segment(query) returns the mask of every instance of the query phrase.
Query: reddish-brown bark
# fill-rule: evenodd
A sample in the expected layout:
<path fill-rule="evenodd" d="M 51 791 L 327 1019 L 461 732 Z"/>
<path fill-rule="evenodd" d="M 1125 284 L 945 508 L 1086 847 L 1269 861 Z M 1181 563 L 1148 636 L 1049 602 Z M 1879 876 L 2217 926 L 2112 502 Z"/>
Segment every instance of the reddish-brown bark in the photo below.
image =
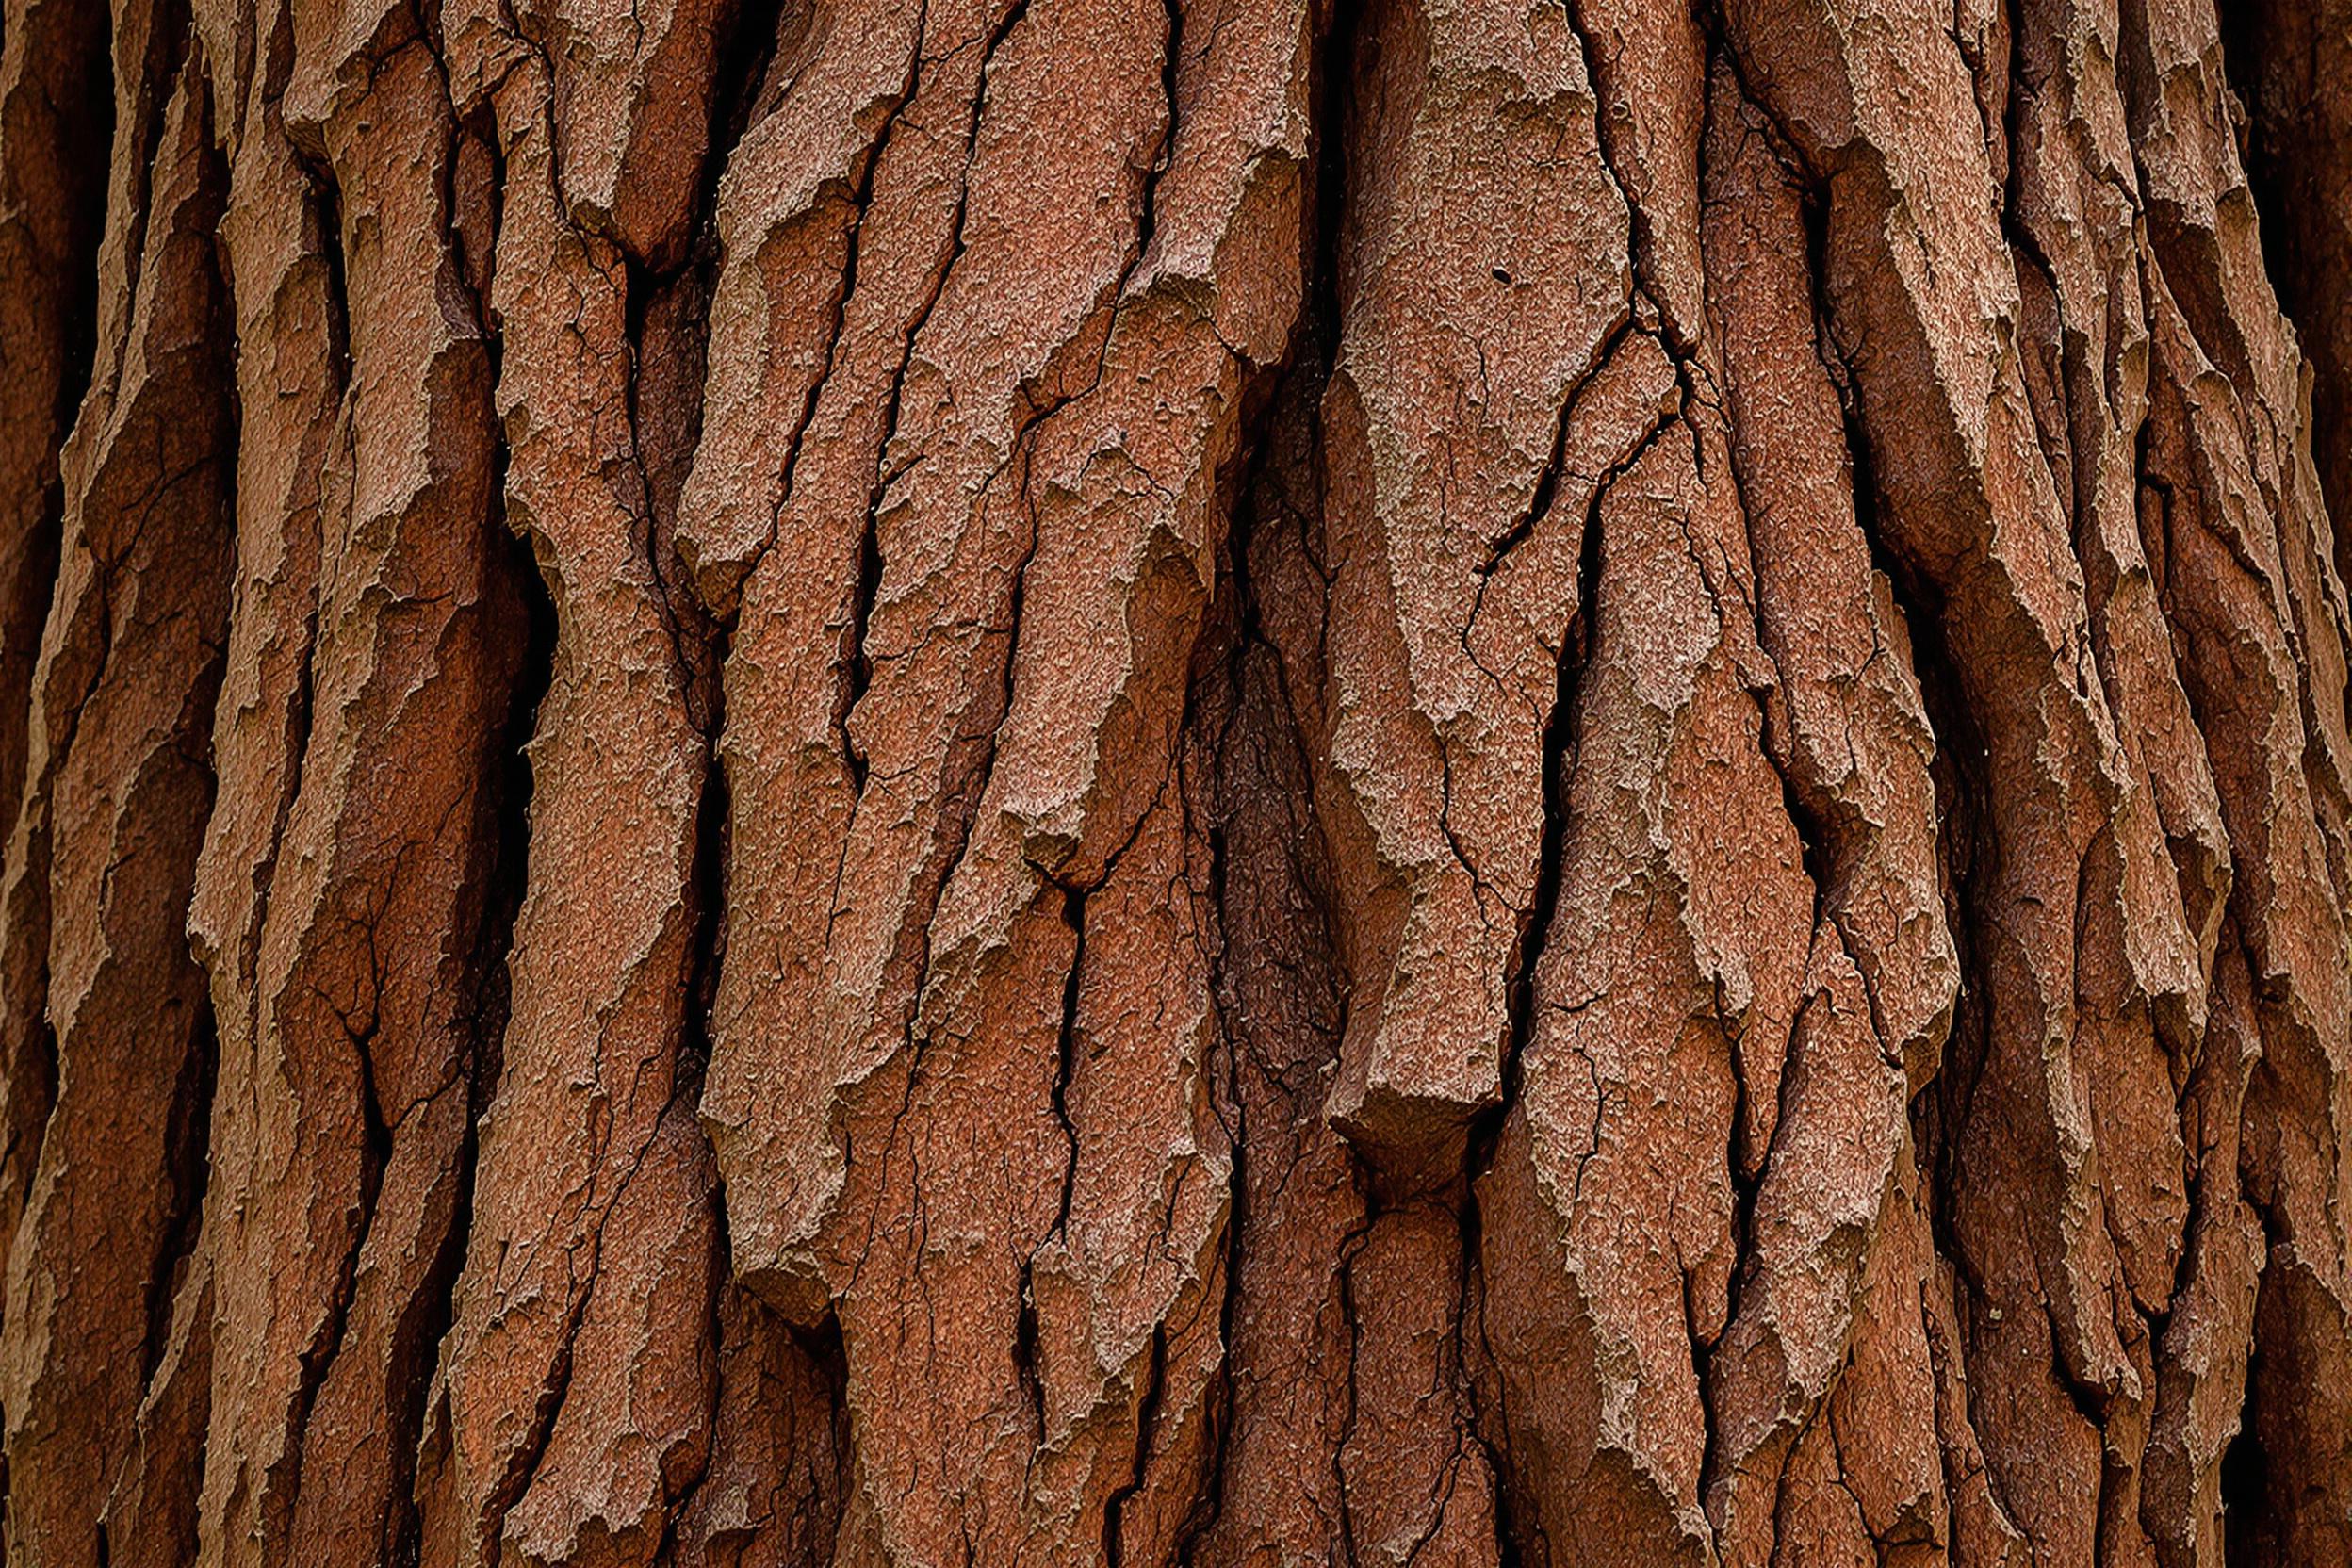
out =
<path fill-rule="evenodd" d="M 2335 0 L 1832 1 L 653 0 L 617 11 L 556 0 L 8 0 L 0 73 L 0 1548 L 32 1565 L 1597 1564 L 2325 1568 L 2352 1559 L 2352 553 L 2329 519 L 2352 501 L 2352 13 Z"/>

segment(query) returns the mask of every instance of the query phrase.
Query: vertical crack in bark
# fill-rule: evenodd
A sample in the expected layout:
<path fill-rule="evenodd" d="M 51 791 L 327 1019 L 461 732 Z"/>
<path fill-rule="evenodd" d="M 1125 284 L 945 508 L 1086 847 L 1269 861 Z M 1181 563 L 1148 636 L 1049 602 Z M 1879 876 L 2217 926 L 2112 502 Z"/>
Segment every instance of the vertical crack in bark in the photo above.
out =
<path fill-rule="evenodd" d="M 1161 86 L 1165 106 L 1165 120 L 1159 145 L 1146 172 L 1142 191 L 1135 257 L 1113 298 L 1123 295 L 1130 278 L 1152 255 L 1156 230 L 1159 185 L 1173 162 L 1180 128 L 1179 81 L 1184 38 L 1184 11 L 1182 0 L 1163 0 L 1165 23 L 1161 65 Z"/>
<path fill-rule="evenodd" d="M 752 566 L 774 547 L 784 510 L 792 503 L 795 473 L 804 443 L 824 393 L 831 382 L 842 338 L 848 306 L 856 289 L 864 222 L 874 196 L 874 182 L 902 114 L 919 89 L 923 59 L 923 42 L 930 0 L 920 0 L 913 30 L 914 41 L 904 84 L 887 106 L 880 127 L 862 153 L 850 200 L 853 216 L 847 230 L 845 260 L 832 302 L 832 316 L 824 365 L 811 381 L 787 443 L 780 484 L 766 540 L 755 556 Z M 990 44 L 990 52 L 1026 8 L 1027 0 L 1020 0 L 1013 14 Z"/>
<path fill-rule="evenodd" d="M 183 1063 L 172 1095 L 165 1146 L 164 1174 L 171 1189 L 170 1205 L 155 1265 L 150 1271 L 139 1381 L 142 1392 L 150 1385 L 163 1353 L 172 1305 L 200 1239 L 204 1199 L 210 1172 L 206 1141 L 218 1066 L 219 1042 L 209 997 L 200 1002 L 188 1059 Z"/>
<path fill-rule="evenodd" d="M 505 566 L 524 614 L 524 659 L 511 695 L 500 740 L 494 851 L 479 951 L 480 998 L 474 1013 L 479 1052 L 469 1097 L 468 1126 L 461 1166 L 464 1184 L 461 1212 L 470 1222 L 483 1115 L 495 1100 L 505 1070 L 504 1042 L 513 1013 L 512 968 L 517 919 L 531 884 L 531 806 L 536 783 L 530 752 L 542 707 L 551 688 L 558 633 L 556 604 L 534 562 L 531 541 L 503 528 L 507 448 L 502 436 L 495 449 L 498 482 L 492 491 L 504 543 Z M 521 1494 L 551 1431 L 569 1371 L 567 1332 L 564 1357 L 533 1405 L 532 1433 L 493 1496 L 499 1514 Z M 455 1270 L 446 1281 L 438 1344 L 455 1315 L 447 1297 L 459 1283 Z M 461 1246 L 457 1260 L 461 1272 L 466 1253 Z"/>
<path fill-rule="evenodd" d="M 871 685 L 873 670 L 865 642 L 885 571 L 877 525 L 884 496 L 893 475 L 889 468 L 890 449 L 897 433 L 905 384 L 920 339 L 964 252 L 971 172 L 987 105 L 989 69 L 1000 47 L 1027 14 L 1029 0 L 1015 0 L 984 40 L 951 224 L 951 242 L 923 299 L 903 331 L 903 345 L 885 401 L 875 448 L 874 477 L 866 500 L 857 556 L 857 575 L 844 651 L 840 661 L 842 692 L 837 705 L 836 726 L 842 755 L 850 772 L 854 798 L 862 799 L 869 773 L 868 760 L 849 729 L 849 720 Z M 917 58 L 908 95 L 919 86 L 928 11 L 916 28 Z M 811 415 L 823 382 L 811 395 Z"/>
<path fill-rule="evenodd" d="M 1102 1559 L 1107 1568 L 1121 1568 L 1125 1560 L 1125 1544 L 1121 1527 L 1126 1506 L 1143 1488 L 1167 1372 L 1168 1329 L 1163 1322 L 1152 1330 L 1146 1380 L 1137 1410 L 1132 1471 L 1127 1480 L 1110 1494 L 1103 1511 Z"/>
<path fill-rule="evenodd" d="M 2245 1391 L 2236 1417 L 2236 1431 L 2224 1449 L 2218 1466 L 2218 1533 L 2226 1563 L 2271 1561 L 2277 1550 L 2276 1521 L 2272 1518 L 2270 1463 L 2261 1434 L 2261 1380 L 2258 1376 L 2259 1347 L 2250 1353 L 2245 1378 Z M 2265 1241 L 2270 1224 L 2265 1214 Z"/>
<path fill-rule="evenodd" d="M 1638 323 L 1630 299 L 1622 317 L 1602 339 L 1584 367 L 1572 378 L 1562 397 L 1549 456 L 1540 470 L 1528 504 L 1510 527 L 1488 545 L 1476 569 L 1481 580 L 1491 579 L 1514 548 L 1528 538 L 1539 522 L 1550 514 L 1557 488 L 1569 458 L 1569 439 L 1582 396 L 1611 362 L 1629 334 L 1646 330 Z M 1483 604 L 1486 583 L 1482 580 L 1469 622 L 1475 628 L 1478 610 Z"/>
<path fill-rule="evenodd" d="M 351 1233 L 340 1254 L 317 1331 L 299 1354 L 299 1376 L 286 1416 L 286 1445 L 282 1468 L 271 1475 L 271 1484 L 289 1518 L 301 1499 L 305 1477 L 306 1442 L 318 1400 L 345 1341 L 363 1253 L 374 1221 L 384 1168 L 392 1141 L 376 1092 L 370 1049 L 374 1021 L 356 1027 L 345 1017 L 341 1021 L 358 1085 L 359 1158 Z"/>
<path fill-rule="evenodd" d="M 1220 821 L 1209 828 L 1211 861 L 1209 906 L 1216 912 L 1217 945 L 1211 982 L 1217 1010 L 1220 1065 L 1224 1070 L 1217 1113 L 1231 1150 L 1223 1256 L 1223 1289 L 1218 1305 L 1220 1354 L 1210 1420 L 1214 1433 L 1206 1467 L 1207 1480 L 1184 1528 L 1179 1533 L 1172 1560 L 1183 1568 L 1191 1568 L 1201 1544 L 1224 1513 L 1227 1465 L 1234 1418 L 1235 1393 L 1233 1364 L 1236 1316 L 1240 1301 L 1241 1242 L 1250 1216 L 1248 1194 L 1250 1124 L 1239 1084 L 1241 1048 L 1228 999 L 1225 882 L 1227 845 L 1224 825 Z M 1236 651 L 1225 673 L 1230 697 L 1238 709 L 1240 684 Z M 1222 776 L 1225 751 L 1220 742 L 1213 767 Z M 1034 1313 L 1027 1319 L 1034 1334 Z"/>
<path fill-rule="evenodd" d="M 1062 917 L 1072 935 L 1072 949 L 1064 987 L 1054 1071 L 1050 1092 L 1053 1114 L 1068 1148 L 1058 1188 L 1055 1217 L 1047 1234 L 1055 1236 L 1066 1232 L 1077 1176 L 1080 1149 L 1078 1132 L 1070 1118 L 1067 1097 L 1079 1049 L 1079 1005 L 1085 969 L 1086 938 L 1086 912 L 1090 887 L 1065 887 Z"/>
<path fill-rule="evenodd" d="M 1229 1152 L 1218 1315 L 1218 1345 L 1205 1483 L 1174 1544 L 1173 1561 L 1191 1568 L 1224 1517 L 1238 1393 L 1234 1361 L 1244 1295 L 1245 1240 L 1251 1227 L 1255 1126 L 1245 1084 L 1250 1021 L 1237 994 L 1234 927 L 1249 917 L 1235 906 L 1231 881 L 1232 825 L 1239 792 L 1268 785 L 1250 770 L 1249 743 L 1258 740 L 1249 718 L 1251 660 L 1264 661 L 1281 688 L 1282 654 L 1266 628 L 1251 566 L 1262 494 L 1270 482 L 1283 420 L 1293 413 L 1284 390 L 1298 381 L 1320 385 L 1336 335 L 1337 305 L 1331 270 L 1337 244 L 1339 156 L 1323 157 L 1303 225 L 1304 298 L 1282 363 L 1268 377 L 1269 391 L 1240 439 L 1237 483 L 1219 559 L 1215 601 L 1201 635 L 1183 733 L 1200 738 L 1210 806 L 1203 834 L 1209 859 L 1204 899 L 1212 923 L 1209 988 L 1217 1021 L 1213 1107 Z M 1329 74 L 1347 49 L 1333 41 L 1341 24 L 1327 14 L 1315 22 L 1315 136 L 1337 139 Z M 1285 688 L 1279 691 L 1291 745 L 1304 753 L 1304 739 Z M 1191 792 L 1186 752 L 1179 752 L 1180 789 L 1191 834 Z M 1325 929 L 1331 924 L 1323 889 L 1305 889 Z M 1358 8 L 1344 8 L 1350 27 Z"/>
<path fill-rule="evenodd" d="M 2298 346 L 2312 369 L 2311 438 L 2322 490 L 2334 521 L 2332 554 L 2339 575 L 2352 579 L 2352 324 L 2344 311 L 2352 296 L 2352 237 L 2343 219 L 2347 196 L 2352 196 L 2352 111 L 2338 85 L 2352 57 L 2343 7 L 2334 0 L 2250 0 L 2215 6 L 2227 80 L 2246 115 L 2237 128 L 2241 154 L 2259 223 L 2265 270 L 2298 335 Z"/>
<path fill-rule="evenodd" d="M 1616 106 L 1632 103 L 1630 93 L 1625 90 L 1614 57 L 1593 49 L 1590 19 L 1591 0 L 1560 0 L 1562 14 L 1580 57 L 1593 104 L 1593 129 L 1602 169 L 1625 210 L 1629 228 L 1629 250 L 1637 297 L 1647 304 L 1645 330 L 1656 336 L 1681 376 L 1689 376 L 1699 346 L 1689 339 L 1687 325 L 1661 305 L 1670 295 L 1661 287 L 1653 237 L 1653 217 L 1622 166 L 1625 156 L 1619 141 L 1628 131 L 1629 113 Z"/>

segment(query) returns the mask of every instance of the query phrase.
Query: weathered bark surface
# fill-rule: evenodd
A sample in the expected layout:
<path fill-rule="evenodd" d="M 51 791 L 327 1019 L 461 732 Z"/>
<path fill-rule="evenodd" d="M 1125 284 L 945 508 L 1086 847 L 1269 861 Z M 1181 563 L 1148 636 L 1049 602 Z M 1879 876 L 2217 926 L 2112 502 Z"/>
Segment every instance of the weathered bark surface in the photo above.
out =
<path fill-rule="evenodd" d="M 21 1565 L 1690 1564 L 1690 1568 L 2331 1568 L 2352 1560 L 2352 547 L 2329 519 L 2352 507 L 2352 8 L 2338 0 L 8 0 L 0 74 L 0 1549 Z"/>

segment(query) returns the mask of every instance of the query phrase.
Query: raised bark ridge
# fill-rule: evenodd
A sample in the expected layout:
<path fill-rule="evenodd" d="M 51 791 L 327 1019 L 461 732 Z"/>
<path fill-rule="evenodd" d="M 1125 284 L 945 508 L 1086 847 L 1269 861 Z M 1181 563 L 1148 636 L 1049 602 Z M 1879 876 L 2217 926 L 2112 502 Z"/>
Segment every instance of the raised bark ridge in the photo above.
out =
<path fill-rule="evenodd" d="M 0 1550 L 24 1565 L 1610 1564 L 2240 1568 L 2352 1560 L 2352 550 L 2329 523 L 2352 499 L 2352 8 L 2335 0 L 644 0 L 622 10 L 555 0 L 8 0 L 0 74 Z"/>

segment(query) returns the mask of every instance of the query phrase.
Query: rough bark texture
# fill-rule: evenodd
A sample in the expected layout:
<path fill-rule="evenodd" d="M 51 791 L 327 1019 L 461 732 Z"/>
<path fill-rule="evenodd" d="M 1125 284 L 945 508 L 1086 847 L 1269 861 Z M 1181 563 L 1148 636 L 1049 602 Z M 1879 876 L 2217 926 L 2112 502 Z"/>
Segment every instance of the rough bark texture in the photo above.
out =
<path fill-rule="evenodd" d="M 7 0 L 0 90 L 0 1544 L 10 1565 L 791 1568 L 1086 1563 L 2335 1568 L 2352 1560 L 2352 4 L 2330 0 Z"/>

